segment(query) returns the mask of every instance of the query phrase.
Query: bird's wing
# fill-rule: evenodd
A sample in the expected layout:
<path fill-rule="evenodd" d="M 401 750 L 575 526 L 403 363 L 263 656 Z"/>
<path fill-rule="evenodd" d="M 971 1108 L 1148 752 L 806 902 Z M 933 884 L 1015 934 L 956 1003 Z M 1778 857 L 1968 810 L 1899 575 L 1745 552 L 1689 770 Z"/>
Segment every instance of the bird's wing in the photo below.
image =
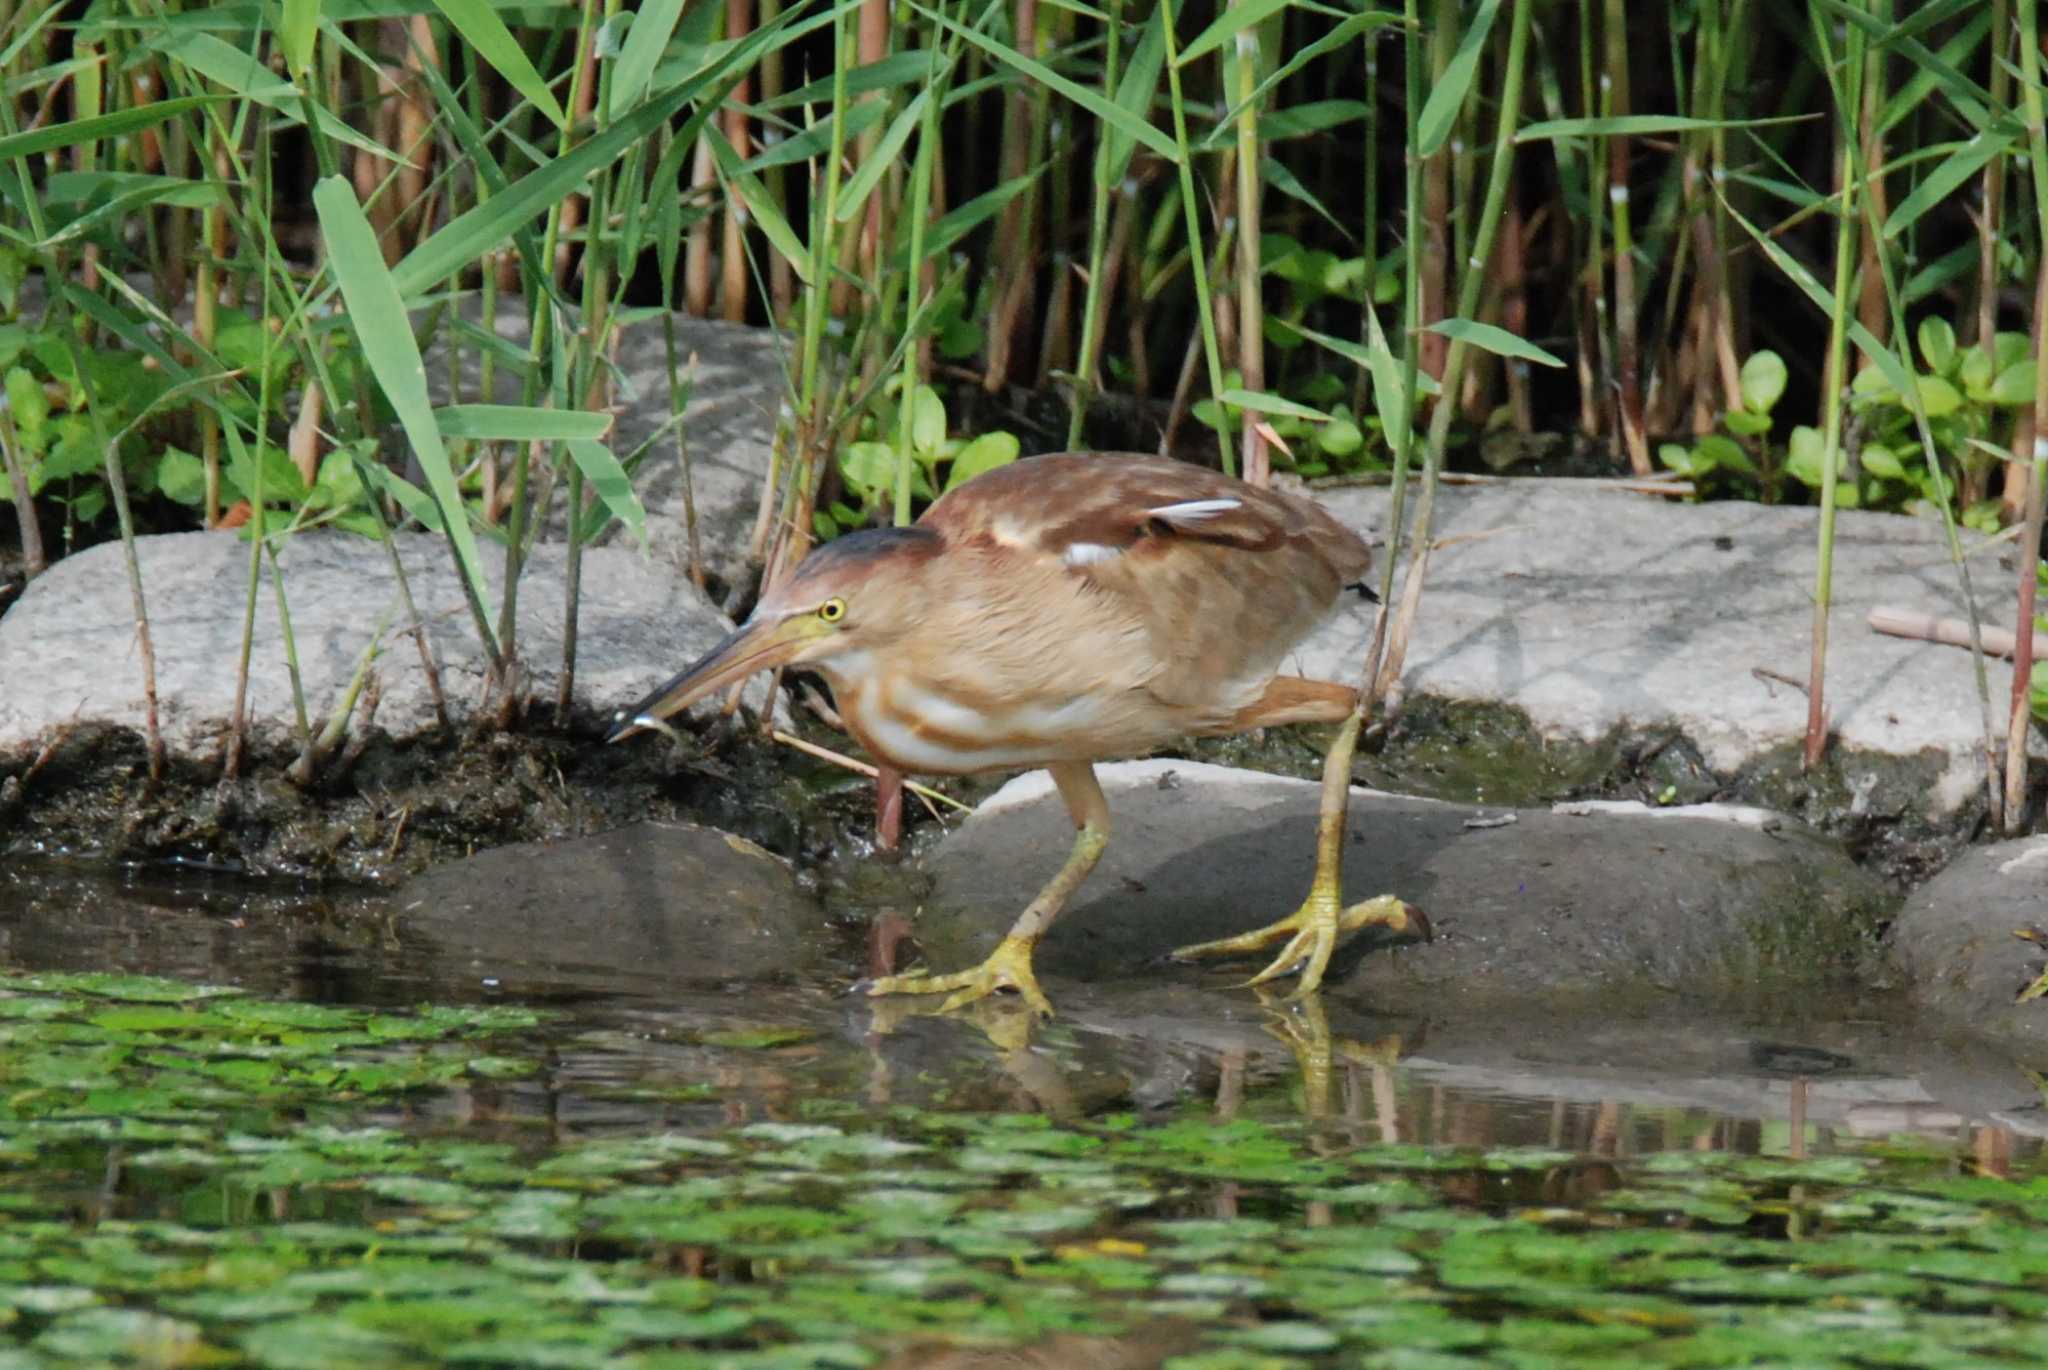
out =
<path fill-rule="evenodd" d="M 1137 644 L 1094 656 L 1098 671 L 1120 654 L 1148 662 L 1144 688 L 1178 708 L 1231 712 L 1257 693 L 1288 651 L 1330 609 L 1342 586 L 1363 576 L 1371 559 L 1364 541 L 1311 500 L 1260 488 L 1170 458 L 1065 455 L 1027 459 L 974 479 L 935 502 L 920 522 L 955 543 L 998 559 L 1013 582 L 1033 581 L 1041 588 L 1028 597 L 1065 631 L 1096 620 L 1138 634 Z M 1037 638 L 1021 624 L 1010 632 L 1018 642 Z M 1041 663 L 1062 654 L 1052 643 L 1035 658 Z"/>
<path fill-rule="evenodd" d="M 920 522 L 955 540 L 987 540 L 1014 552 L 1036 553 L 1084 573 L 1133 556 L 1141 560 L 1175 556 L 1174 546 L 1283 556 L 1316 581 L 1334 575 L 1339 585 L 1363 573 L 1370 556 L 1363 542 L 1312 502 L 1250 485 L 1167 457 L 1103 455 L 1041 457 L 1018 462 L 971 480 L 935 503 Z"/>

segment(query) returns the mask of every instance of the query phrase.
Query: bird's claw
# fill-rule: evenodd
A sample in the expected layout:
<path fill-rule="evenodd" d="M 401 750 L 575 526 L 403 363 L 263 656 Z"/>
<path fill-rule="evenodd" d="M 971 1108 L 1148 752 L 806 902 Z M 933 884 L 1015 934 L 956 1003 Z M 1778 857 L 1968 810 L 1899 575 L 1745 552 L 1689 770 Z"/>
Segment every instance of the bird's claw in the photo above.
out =
<path fill-rule="evenodd" d="M 1252 988 L 1261 987 L 1275 980 L 1302 973 L 1312 960 L 1312 955 L 1290 960 L 1283 956 L 1255 975 L 1239 983 L 1236 988 Z"/>
<path fill-rule="evenodd" d="M 1373 923 L 1433 941 L 1434 932 L 1422 911 L 1388 894 L 1339 909 L 1334 892 L 1317 890 L 1293 913 L 1269 925 L 1232 937 L 1178 948 L 1169 955 L 1176 961 L 1257 951 L 1285 939 L 1285 946 L 1266 968 L 1243 983 L 1243 988 L 1256 986 L 1299 973 L 1301 982 L 1293 997 L 1298 999 L 1317 990 L 1340 937 Z"/>
<path fill-rule="evenodd" d="M 1397 900 L 1398 908 L 1397 914 L 1387 920 L 1389 926 L 1399 931 L 1410 933 L 1423 943 L 1434 943 L 1436 935 L 1432 922 L 1423 910 L 1411 904 Z"/>
<path fill-rule="evenodd" d="M 1286 921 L 1299 921 L 1298 929 L 1281 953 L 1263 970 L 1243 983 L 1242 987 L 1256 987 L 1290 975 L 1300 974 L 1300 983 L 1292 998 L 1299 999 L 1313 993 L 1319 986 L 1336 944 L 1339 927 L 1336 911 L 1305 908 Z"/>
<path fill-rule="evenodd" d="M 896 994 L 948 994 L 936 1012 L 949 1013 L 985 998 L 1000 989 L 1016 992 L 1041 1019 L 1053 1017 L 1052 1005 L 1037 983 L 1031 964 L 1031 941 L 1007 936 L 983 963 L 967 970 L 944 975 L 914 974 L 881 977 L 860 981 L 852 991 L 872 996 Z"/>

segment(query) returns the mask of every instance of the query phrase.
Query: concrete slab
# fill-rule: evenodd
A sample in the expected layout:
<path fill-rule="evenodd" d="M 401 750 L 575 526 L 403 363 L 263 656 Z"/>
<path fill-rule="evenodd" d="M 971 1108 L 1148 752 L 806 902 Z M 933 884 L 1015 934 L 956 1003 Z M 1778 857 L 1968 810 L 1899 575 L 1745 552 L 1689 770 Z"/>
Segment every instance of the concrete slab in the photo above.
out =
<path fill-rule="evenodd" d="M 1564 480 L 1529 479 L 1501 485 L 1444 488 L 1437 505 L 1437 536 L 1455 540 L 1435 552 L 1402 685 L 1410 693 L 1506 704 L 1524 711 L 1546 736 L 1589 741 L 1616 729 L 1683 729 L 1717 773 L 1731 774 L 1804 736 L 1807 697 L 1778 677 L 1805 680 L 1809 655 L 1816 511 L 1731 502 L 1691 505 Z M 1968 652 L 1877 635 L 1864 624 L 1870 608 L 1887 605 L 1961 617 L 1964 603 L 1937 522 L 1844 510 L 1838 523 L 1826 701 L 1838 747 L 1850 756 L 1924 759 L 1937 779 L 1924 793 L 1930 813 L 1950 813 L 1981 789 L 1982 720 Z M 1373 607 L 1352 600 L 1291 659 L 1301 674 L 1355 681 Z M 1384 537 L 1390 492 L 1349 488 L 1323 493 L 1324 502 L 1350 525 Z M 2017 601 L 2013 578 L 1991 557 L 1973 564 L 1977 601 L 1988 622 L 2011 624 Z M 2000 737 L 2011 667 L 1993 661 L 1990 672 L 1995 730 Z"/>
<path fill-rule="evenodd" d="M 143 729 L 143 679 L 121 546 L 111 542 L 64 559 L 36 580 L 0 620 L 0 756 L 30 751 L 71 723 Z M 382 689 L 375 722 L 396 737 L 434 728 L 436 719 L 419 654 L 411 638 L 401 638 L 396 582 L 385 547 L 344 533 L 312 532 L 293 538 L 280 557 L 306 704 L 316 728 L 341 701 L 382 620 L 392 623 L 375 666 Z M 143 537 L 138 546 L 157 663 L 161 726 L 172 754 L 211 758 L 223 743 L 232 718 L 249 548 L 232 534 L 189 533 Z M 593 548 L 583 558 L 576 683 L 578 705 L 604 714 L 630 704 L 720 640 L 731 625 L 691 584 L 623 549 Z M 399 537 L 403 565 L 429 636 L 452 718 L 469 717 L 481 704 L 484 663 L 445 543 L 434 536 Z M 533 694 L 551 700 L 560 675 L 566 549 L 542 544 L 521 579 L 520 631 Z M 289 743 L 294 712 L 274 590 L 266 571 L 257 606 L 247 706 L 255 743 Z M 484 549 L 493 606 L 500 602 L 502 559 Z M 752 684 L 748 702 L 758 708 L 767 701 L 765 678 Z"/>
<path fill-rule="evenodd" d="M 769 463 L 778 413 L 789 392 L 783 365 L 788 343 L 776 330 L 677 314 L 674 318 L 677 358 L 693 381 L 679 437 L 687 443 L 699 549 L 707 574 L 729 583 L 747 575 L 746 555 Z M 660 315 L 642 310 L 619 328 L 615 352 L 617 421 L 609 446 L 623 460 L 653 437 L 652 450 L 634 473 L 634 484 L 648 510 L 649 548 L 669 567 L 688 568 L 689 540 L 678 430 L 670 425 L 670 376 Z M 496 333 L 524 349 L 530 325 L 522 301 L 502 301 L 496 319 Z M 491 398 L 502 404 L 520 401 L 518 380 L 501 370 Z M 438 346 L 430 352 L 427 372 L 438 397 L 445 390 L 447 369 Z M 474 349 L 465 353 L 466 398 L 476 399 L 477 372 Z M 614 525 L 600 539 L 623 545 L 629 535 Z M 464 300 L 465 313 L 473 322 L 481 317 L 475 298 Z"/>

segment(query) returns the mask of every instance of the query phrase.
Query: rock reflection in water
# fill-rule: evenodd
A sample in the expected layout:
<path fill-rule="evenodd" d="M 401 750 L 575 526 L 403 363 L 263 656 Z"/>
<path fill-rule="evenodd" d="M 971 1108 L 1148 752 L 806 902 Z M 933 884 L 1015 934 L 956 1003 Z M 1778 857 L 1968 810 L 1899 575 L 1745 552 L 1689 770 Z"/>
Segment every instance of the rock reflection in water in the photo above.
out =
<path fill-rule="evenodd" d="M 1385 1145 L 1542 1147 L 1592 1163 L 1679 1149 L 1797 1156 L 1836 1149 L 1842 1141 L 1911 1134 L 1952 1146 L 1960 1164 L 1989 1175 L 2025 1167 L 2048 1126 L 2030 1063 L 1986 1044 L 1937 1040 L 1880 1004 L 1813 1005 L 1809 1019 L 1764 1024 L 1671 1005 L 1636 1013 L 1447 1006 L 1425 1020 L 1376 1017 L 1354 999 L 1262 1000 L 1178 970 L 1130 983 L 1068 983 L 1059 994 L 1062 1017 L 1042 1031 L 1003 1001 L 944 1019 L 920 1016 L 918 1000 L 849 1001 L 836 980 L 681 990 L 652 966 L 611 994 L 536 979 L 519 998 L 556 1009 L 544 1068 L 524 1080 L 472 1081 L 409 1104 L 404 1120 L 552 1143 L 658 1128 L 707 1131 L 754 1122 L 879 1114 L 897 1107 L 1036 1113 L 1071 1122 L 1124 1112 L 1145 1120 L 1184 1114 L 1302 1121 L 1319 1150 Z M 26 970 L 115 970 L 242 986 L 260 995 L 369 1006 L 494 998 L 470 967 L 438 964 L 386 936 L 371 903 L 201 874 L 143 878 L 22 862 L 0 871 L 0 965 Z M 1584 1163 L 1556 1176 L 1555 1202 L 1581 1202 L 1611 1180 Z"/>

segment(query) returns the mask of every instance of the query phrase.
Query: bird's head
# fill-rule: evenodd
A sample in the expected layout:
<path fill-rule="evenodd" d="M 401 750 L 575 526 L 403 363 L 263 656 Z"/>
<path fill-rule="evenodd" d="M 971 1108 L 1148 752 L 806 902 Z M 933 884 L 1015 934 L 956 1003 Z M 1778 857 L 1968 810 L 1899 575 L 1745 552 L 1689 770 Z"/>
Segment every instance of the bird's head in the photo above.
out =
<path fill-rule="evenodd" d="M 616 741 L 646 729 L 708 695 L 759 672 L 789 665 L 813 663 L 878 646 L 915 618 L 918 589 L 913 571 L 940 550 L 938 536 L 929 530 L 912 527 L 865 530 L 847 534 L 813 550 L 787 580 L 763 597 L 747 621 L 693 664 L 617 717 L 605 740 Z"/>

